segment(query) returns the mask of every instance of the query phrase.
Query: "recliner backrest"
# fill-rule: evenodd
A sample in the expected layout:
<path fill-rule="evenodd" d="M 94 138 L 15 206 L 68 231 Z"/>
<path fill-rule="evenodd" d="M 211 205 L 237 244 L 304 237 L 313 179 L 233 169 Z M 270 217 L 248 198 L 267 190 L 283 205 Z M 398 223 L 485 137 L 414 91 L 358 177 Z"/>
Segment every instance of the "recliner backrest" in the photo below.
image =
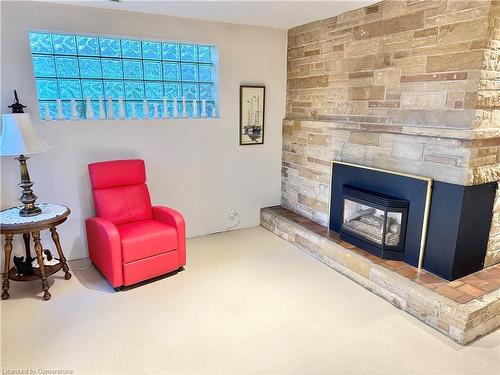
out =
<path fill-rule="evenodd" d="M 136 221 L 152 219 L 153 217 L 150 196 L 146 183 L 146 174 L 144 160 L 133 159 L 135 160 L 121 160 L 93 163 L 88 165 L 89 174 L 92 188 L 95 211 L 98 217 L 102 217 L 117 225 Z"/>

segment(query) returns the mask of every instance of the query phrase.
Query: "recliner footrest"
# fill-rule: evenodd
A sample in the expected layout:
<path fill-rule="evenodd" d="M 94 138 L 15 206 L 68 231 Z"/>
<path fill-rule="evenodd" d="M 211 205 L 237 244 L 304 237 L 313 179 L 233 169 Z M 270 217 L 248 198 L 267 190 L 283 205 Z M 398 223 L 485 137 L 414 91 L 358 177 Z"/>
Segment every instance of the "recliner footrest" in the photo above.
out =
<path fill-rule="evenodd" d="M 179 258 L 178 251 L 169 251 L 171 252 L 164 253 L 139 260 L 123 264 L 123 271 L 124 285 L 128 286 L 163 274 L 171 272 L 179 268 Z"/>

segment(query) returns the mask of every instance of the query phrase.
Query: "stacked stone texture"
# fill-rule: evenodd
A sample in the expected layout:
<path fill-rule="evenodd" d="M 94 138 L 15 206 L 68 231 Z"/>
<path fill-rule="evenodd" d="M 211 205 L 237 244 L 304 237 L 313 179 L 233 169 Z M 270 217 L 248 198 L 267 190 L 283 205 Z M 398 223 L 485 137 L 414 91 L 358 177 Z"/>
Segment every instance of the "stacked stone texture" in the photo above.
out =
<path fill-rule="evenodd" d="M 288 34 L 288 78 L 286 118 L 283 122 L 283 162 L 282 205 L 324 225 L 328 225 L 331 161 L 337 160 L 429 177 L 445 182 L 467 185 L 498 181 L 500 174 L 500 51 L 500 3 L 493 1 L 426 1 L 409 0 L 405 1 L 387 1 L 291 29 Z M 485 265 L 500 262 L 500 199 L 496 198 L 492 225 Z"/>

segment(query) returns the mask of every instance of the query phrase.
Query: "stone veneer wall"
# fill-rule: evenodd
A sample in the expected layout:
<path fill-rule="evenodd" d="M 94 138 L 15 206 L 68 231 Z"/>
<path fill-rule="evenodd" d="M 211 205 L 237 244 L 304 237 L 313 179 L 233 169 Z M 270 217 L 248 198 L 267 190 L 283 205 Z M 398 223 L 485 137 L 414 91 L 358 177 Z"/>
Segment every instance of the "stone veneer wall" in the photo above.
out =
<path fill-rule="evenodd" d="M 500 127 L 500 50 L 500 1 L 494 1 L 490 10 L 489 31 L 488 35 L 489 39 L 488 47 L 485 52 L 485 62 L 479 83 L 478 92 L 478 102 L 476 106 L 477 118 L 487 118 L 491 122 L 484 121 L 477 125 L 491 128 Z M 475 141 L 479 143 L 473 147 L 470 165 L 474 176 L 478 176 L 479 182 L 483 179 L 498 180 L 499 178 L 498 167 L 500 163 L 500 149 L 497 137 L 497 141 L 493 140 L 484 140 L 485 145 L 481 145 L 481 141 Z M 489 266 L 500 262 L 500 186 L 497 191 L 494 207 L 492 225 L 489 238 L 488 249 L 485 260 L 485 266 Z M 488 176 L 490 170 L 487 163 L 496 164 L 497 168 L 496 175 Z M 486 168 L 482 167 L 486 164 Z"/>
<path fill-rule="evenodd" d="M 338 160 L 430 177 L 443 182 L 467 185 L 498 181 L 500 174 L 500 100 L 498 92 L 500 79 L 500 4 L 494 1 L 465 1 L 443 0 L 438 1 L 404 0 L 383 2 L 288 30 L 288 63 L 287 116 L 283 123 L 282 205 L 324 225 L 328 224 L 331 160 Z M 497 196 L 485 266 L 500 262 L 500 198 Z"/>

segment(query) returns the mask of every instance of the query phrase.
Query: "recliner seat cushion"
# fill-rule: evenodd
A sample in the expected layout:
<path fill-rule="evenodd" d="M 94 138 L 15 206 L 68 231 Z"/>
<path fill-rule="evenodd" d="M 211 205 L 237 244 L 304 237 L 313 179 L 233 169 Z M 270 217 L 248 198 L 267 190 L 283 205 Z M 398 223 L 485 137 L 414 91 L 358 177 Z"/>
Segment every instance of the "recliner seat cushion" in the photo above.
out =
<path fill-rule="evenodd" d="M 175 228 L 167 225 L 155 220 L 145 220 L 119 225 L 117 227 L 120 235 L 122 248 L 122 254 L 123 262 L 126 263 L 149 257 L 177 249 L 178 247 L 178 241 L 177 232 Z"/>

